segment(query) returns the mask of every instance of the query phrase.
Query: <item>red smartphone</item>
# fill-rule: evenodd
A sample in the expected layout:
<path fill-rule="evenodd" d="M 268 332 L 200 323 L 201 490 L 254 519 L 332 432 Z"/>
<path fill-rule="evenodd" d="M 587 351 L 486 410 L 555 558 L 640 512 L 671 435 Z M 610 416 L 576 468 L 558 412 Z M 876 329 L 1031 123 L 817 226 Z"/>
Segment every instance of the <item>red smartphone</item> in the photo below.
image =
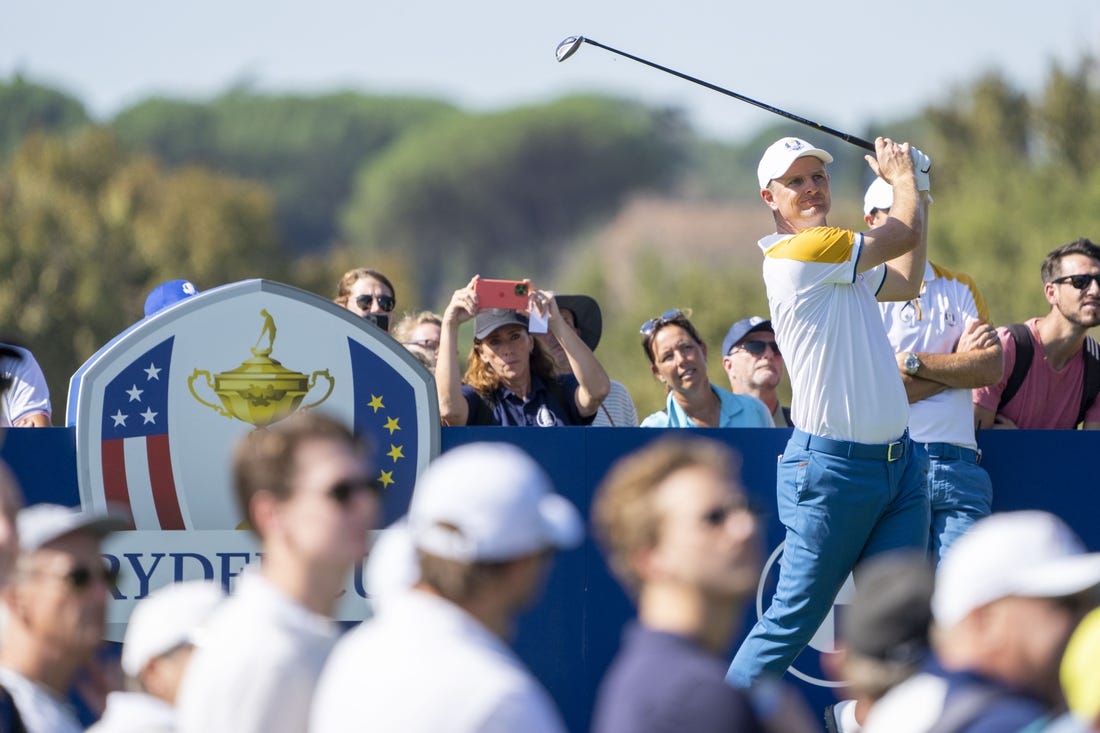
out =
<path fill-rule="evenodd" d="M 495 308 L 517 310 L 526 310 L 529 302 L 529 289 L 527 283 L 522 281 L 512 280 L 479 279 L 475 289 L 478 296 L 479 310 L 485 310 Z"/>

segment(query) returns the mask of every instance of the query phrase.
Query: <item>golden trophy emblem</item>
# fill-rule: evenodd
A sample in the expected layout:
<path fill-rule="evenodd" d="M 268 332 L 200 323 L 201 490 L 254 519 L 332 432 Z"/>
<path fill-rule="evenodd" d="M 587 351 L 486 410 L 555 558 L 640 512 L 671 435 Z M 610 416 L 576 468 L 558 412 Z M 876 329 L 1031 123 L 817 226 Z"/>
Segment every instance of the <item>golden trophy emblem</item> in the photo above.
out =
<path fill-rule="evenodd" d="M 275 321 L 265 308 L 260 314 L 265 321 L 255 347 L 249 348 L 253 356 L 233 369 L 212 376 L 208 370 L 196 369 L 188 379 L 188 387 L 193 397 L 201 404 L 228 418 L 234 418 L 256 426 L 268 425 L 284 418 L 297 410 L 310 409 L 324 402 L 332 393 L 335 381 L 327 369 L 314 371 L 311 376 L 288 369 L 271 357 L 276 333 Z M 208 401 L 196 392 L 194 383 L 200 376 L 204 376 L 208 388 L 219 398 L 221 405 Z M 319 378 L 327 380 L 328 387 L 321 399 L 302 405 L 302 401 L 316 385 Z"/>

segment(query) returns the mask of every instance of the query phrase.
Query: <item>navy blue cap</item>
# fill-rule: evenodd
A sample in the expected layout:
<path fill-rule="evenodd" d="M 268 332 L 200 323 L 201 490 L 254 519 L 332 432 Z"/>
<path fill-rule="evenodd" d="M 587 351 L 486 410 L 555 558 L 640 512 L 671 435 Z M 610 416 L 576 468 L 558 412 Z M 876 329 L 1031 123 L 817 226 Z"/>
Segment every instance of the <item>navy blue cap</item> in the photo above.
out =
<path fill-rule="evenodd" d="M 731 349 L 736 345 L 751 332 L 763 330 L 774 333 L 771 321 L 758 316 L 752 316 L 740 320 L 734 323 L 727 332 L 722 344 L 722 352 L 723 356 L 729 354 Z"/>

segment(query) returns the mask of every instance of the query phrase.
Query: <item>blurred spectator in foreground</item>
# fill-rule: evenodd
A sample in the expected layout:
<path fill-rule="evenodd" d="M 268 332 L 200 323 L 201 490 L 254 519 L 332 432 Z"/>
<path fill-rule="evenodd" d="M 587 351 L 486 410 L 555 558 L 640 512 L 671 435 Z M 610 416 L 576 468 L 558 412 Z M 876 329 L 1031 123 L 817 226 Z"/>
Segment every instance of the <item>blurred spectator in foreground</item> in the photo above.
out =
<path fill-rule="evenodd" d="M 591 351 L 595 352 L 602 334 L 602 314 L 598 303 L 591 297 L 584 295 L 555 295 L 564 322 L 576 333 Z M 638 416 L 634 403 L 625 386 L 618 381 L 610 380 L 610 392 L 601 405 L 591 425 L 598 427 L 638 427 Z M 563 345 L 549 333 L 535 336 L 553 359 L 557 376 L 572 374 L 572 366 Z"/>
<path fill-rule="evenodd" d="M 19 551 L 17 528 L 17 515 L 23 504 L 23 496 L 15 476 L 5 463 L 0 460 L 0 593 L 7 586 L 15 566 Z"/>
<path fill-rule="evenodd" d="M 770 320 L 757 316 L 752 316 L 735 322 L 727 332 L 722 345 L 722 363 L 730 382 L 730 388 L 733 393 L 752 396 L 764 403 L 770 413 L 775 427 L 791 427 L 790 410 L 780 404 L 777 388 L 784 375 L 784 365 Z"/>
<path fill-rule="evenodd" d="M 534 289 L 529 282 L 529 310 L 546 317 L 548 330 L 563 346 L 573 367 L 572 374 L 555 376 L 553 362 L 530 332 L 528 317 L 516 310 L 502 308 L 480 309 L 477 288 L 479 277 L 475 276 L 467 286 L 455 292 L 444 314 L 436 381 L 442 423 L 449 426 L 483 425 L 552 427 L 590 424 L 610 389 L 607 374 L 580 336 L 564 322 L 553 293 Z M 474 342 L 469 354 L 464 378 L 459 375 L 457 335 L 460 324 L 474 318 Z"/>
<path fill-rule="evenodd" d="M 1059 666 L 1070 635 L 1087 612 L 1096 606 L 1100 572 L 1100 553 L 1087 553 L 1079 538 L 1056 516 L 1039 510 L 995 514 L 978 521 L 953 547 L 938 566 L 932 603 L 934 621 L 933 644 L 937 661 L 890 691 L 872 709 L 863 729 L 869 733 L 900 733 L 948 730 L 973 732 L 1018 731 L 1064 709 L 1066 703 L 1059 684 Z"/>
<path fill-rule="evenodd" d="M 406 313 L 391 329 L 391 335 L 419 359 L 428 369 L 434 373 L 438 355 L 442 320 L 440 316 L 430 311 L 422 311 L 414 314 Z"/>
<path fill-rule="evenodd" d="M 370 268 L 355 268 L 348 271 L 340 278 L 334 303 L 376 324 L 384 331 L 390 331 L 390 316 L 396 305 L 396 296 L 394 286 L 384 274 Z"/>
<path fill-rule="evenodd" d="M 765 717 L 754 710 L 752 695 L 759 691 L 734 688 L 724 683 L 725 659 L 743 607 L 756 588 L 762 566 L 760 527 L 738 478 L 738 459 L 727 446 L 710 440 L 668 436 L 617 461 L 597 490 L 593 510 L 595 530 L 615 576 L 637 603 L 638 619 L 626 629 L 621 648 L 599 689 L 592 729 L 598 733 L 635 733 L 683 731 L 819 731 L 798 699 L 772 700 Z M 774 699 L 779 687 L 768 690 Z"/>
<path fill-rule="evenodd" d="M 49 427 L 51 423 L 51 409 L 48 385 L 41 369 L 29 350 L 13 344 L 0 343 L 0 427 Z"/>
<path fill-rule="evenodd" d="M 367 729 L 411 733 L 510 731 L 526 733 L 558 733 L 565 730 L 552 700 L 508 646 L 516 616 L 540 597 L 553 551 L 578 545 L 584 531 L 577 509 L 554 491 L 547 476 L 525 452 L 505 443 L 474 443 L 450 450 L 434 461 L 418 480 L 404 528 L 388 528 L 415 548 L 419 578 L 411 589 L 389 591 L 375 616 L 341 640 L 321 675 L 311 717 L 311 733 L 343 733 Z M 385 558 L 409 557 L 409 553 L 387 552 Z"/>
<path fill-rule="evenodd" d="M 194 647 L 200 627 L 225 597 L 221 584 L 209 581 L 183 581 L 160 588 L 137 603 L 130 617 L 123 643 L 121 663 L 125 678 L 125 691 L 111 692 L 107 697 L 106 709 L 101 719 L 89 729 L 90 733 L 173 733 L 176 729 L 175 704 L 179 687 Z"/>
<path fill-rule="evenodd" d="M 1050 251 L 1041 267 L 1044 294 L 1051 307 L 1047 315 L 997 329 L 1004 355 L 1004 373 L 999 383 L 973 390 L 974 418 L 978 428 L 1073 429 L 1082 424 L 1085 429 L 1100 429 L 1100 402 L 1096 398 L 1100 390 L 1100 345 L 1086 333 L 1100 322 L 1100 247 L 1083 238 Z"/>
<path fill-rule="evenodd" d="M 745 395 L 736 395 L 710 382 L 707 373 L 707 347 L 684 311 L 670 310 L 647 321 L 641 325 L 642 347 L 650 362 L 653 375 L 665 386 L 667 392 L 666 409 L 649 415 L 642 422 L 640 427 L 667 427 L 680 428 L 703 427 L 774 427 L 767 407 L 758 399 Z"/>
<path fill-rule="evenodd" d="M 234 481 L 240 510 L 260 540 L 263 563 L 239 576 L 235 592 L 212 616 L 185 674 L 178 698 L 179 729 L 185 733 L 299 733 L 307 729 L 309 708 L 318 675 L 340 631 L 331 617 L 353 564 L 362 560 L 381 507 L 377 484 L 370 479 L 364 446 L 343 424 L 316 411 L 295 414 L 267 428 L 256 429 L 244 437 L 234 453 Z"/>
<path fill-rule="evenodd" d="M 144 306 L 144 317 L 149 317 L 168 307 L 200 292 L 193 283 L 185 279 L 177 279 L 164 282 L 152 289 L 146 299 Z"/>
<path fill-rule="evenodd" d="M 859 733 L 871 707 L 890 690 L 917 672 L 927 660 L 930 653 L 931 602 L 934 574 L 926 553 L 914 551 L 899 551 L 876 556 L 859 565 L 855 572 L 856 586 L 855 595 L 841 619 L 841 638 L 836 653 L 821 656 L 830 678 L 844 684 L 843 690 L 851 697 L 825 709 L 826 733 Z"/>
<path fill-rule="evenodd" d="M 24 729 L 31 733 L 69 733 L 84 730 L 66 699 L 80 669 L 92 660 L 104 637 L 107 600 L 118 576 L 105 565 L 100 553 L 101 540 L 110 533 L 131 526 L 117 514 L 89 512 L 51 504 L 38 504 L 20 510 L 17 520 L 20 553 L 12 580 L 3 593 L 4 624 L 0 641 L 0 686 L 14 705 L 0 706 L 0 730 L 12 731 Z"/>

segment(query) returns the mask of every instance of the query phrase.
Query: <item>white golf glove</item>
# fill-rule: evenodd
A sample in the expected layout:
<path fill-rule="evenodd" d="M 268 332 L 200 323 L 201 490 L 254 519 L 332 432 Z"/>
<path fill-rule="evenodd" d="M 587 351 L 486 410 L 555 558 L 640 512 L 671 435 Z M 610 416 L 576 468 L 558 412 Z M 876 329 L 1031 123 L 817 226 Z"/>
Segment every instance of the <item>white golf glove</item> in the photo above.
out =
<path fill-rule="evenodd" d="M 932 163 L 929 157 L 916 147 L 911 147 L 910 152 L 914 165 L 916 182 L 918 191 L 922 192 L 926 192 L 930 191 L 930 178 L 929 173 Z"/>

